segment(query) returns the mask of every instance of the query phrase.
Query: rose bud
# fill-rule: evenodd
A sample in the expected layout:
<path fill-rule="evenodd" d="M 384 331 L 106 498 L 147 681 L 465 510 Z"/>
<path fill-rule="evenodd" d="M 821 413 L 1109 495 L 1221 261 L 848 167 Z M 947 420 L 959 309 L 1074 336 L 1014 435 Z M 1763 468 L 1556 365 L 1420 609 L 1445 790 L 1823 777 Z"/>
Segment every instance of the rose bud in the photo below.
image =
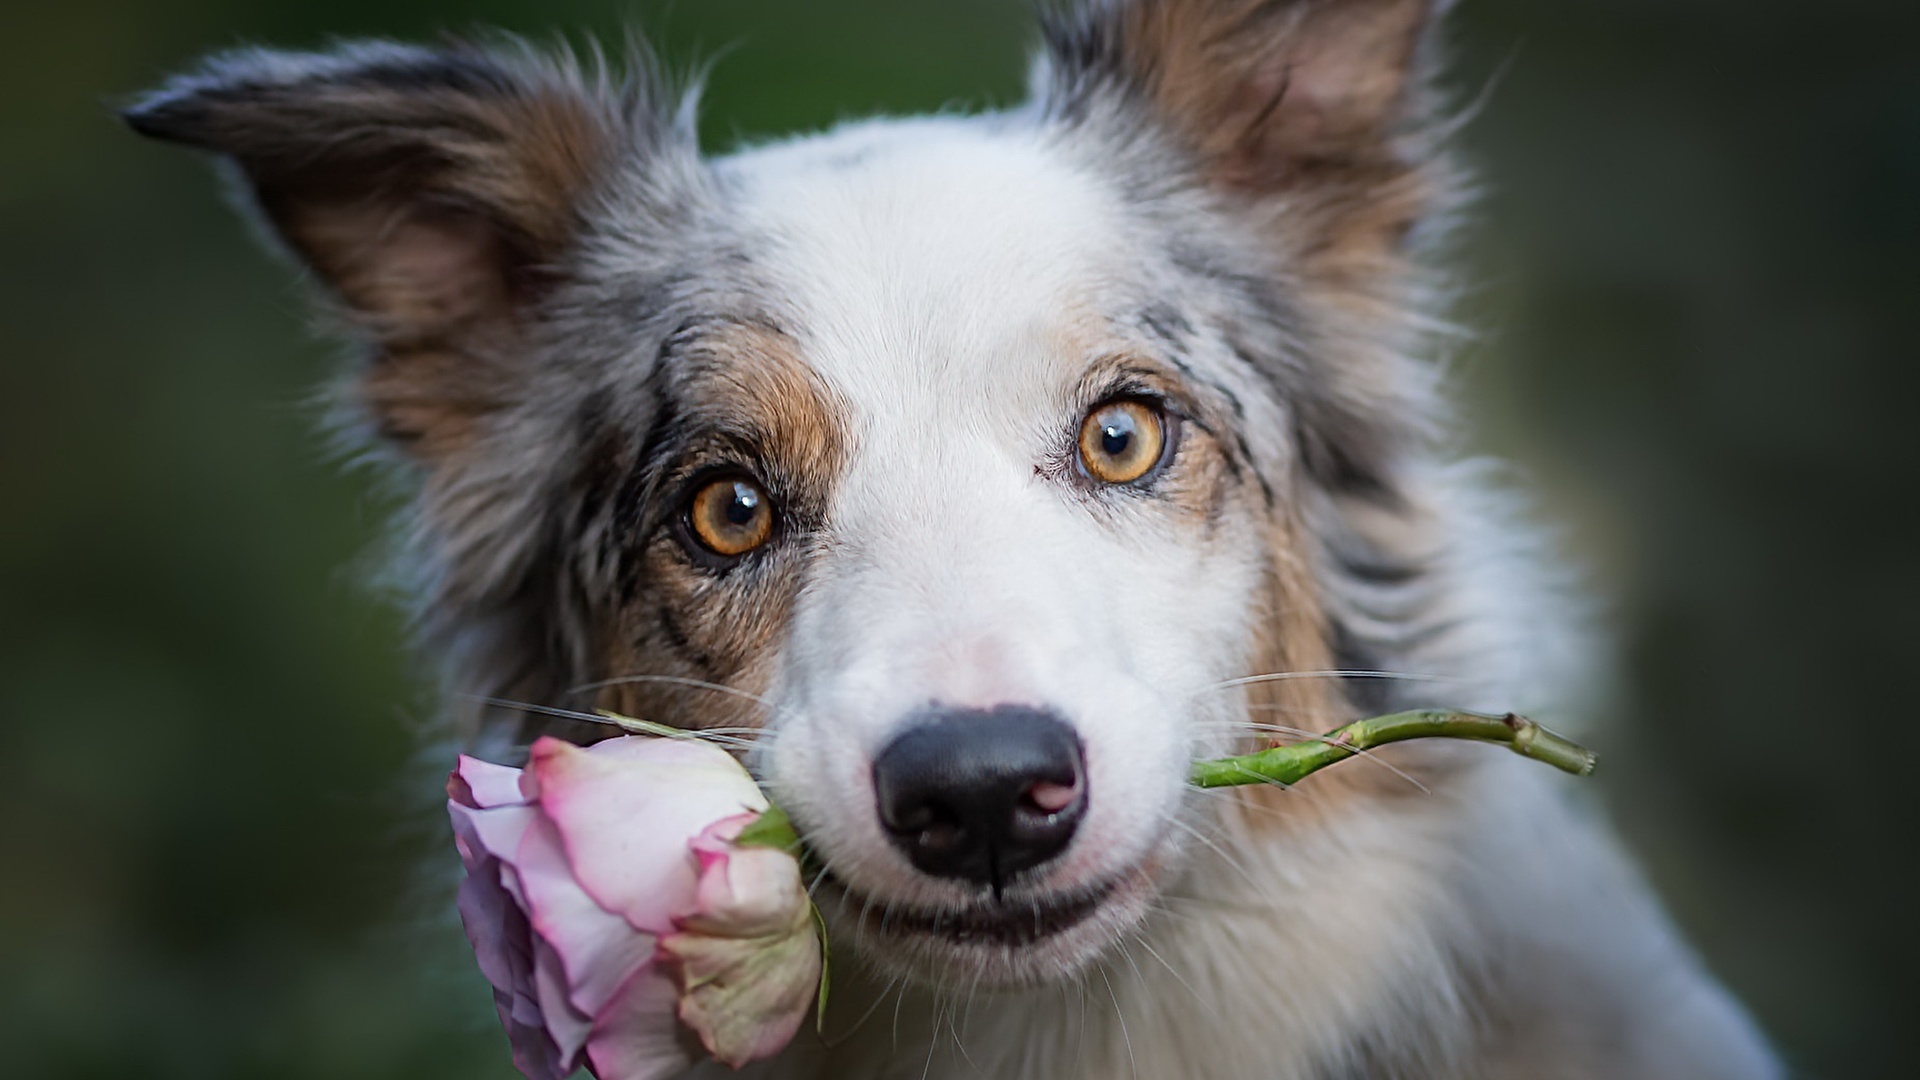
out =
<path fill-rule="evenodd" d="M 601 1080 L 649 1080 L 673 1075 L 691 1065 L 689 1031 L 714 1057 L 735 1067 L 776 1053 L 790 1041 L 811 1005 L 821 976 L 822 946 L 794 856 L 781 849 L 740 845 L 735 838 L 769 806 L 754 780 L 730 754 L 693 739 L 621 737 L 583 748 L 548 737 L 535 742 L 524 771 L 462 757 L 448 782 L 449 808 L 467 877 L 459 890 L 459 910 L 512 1045 L 515 1064 L 531 1080 L 559 1080 L 583 1065 Z"/>

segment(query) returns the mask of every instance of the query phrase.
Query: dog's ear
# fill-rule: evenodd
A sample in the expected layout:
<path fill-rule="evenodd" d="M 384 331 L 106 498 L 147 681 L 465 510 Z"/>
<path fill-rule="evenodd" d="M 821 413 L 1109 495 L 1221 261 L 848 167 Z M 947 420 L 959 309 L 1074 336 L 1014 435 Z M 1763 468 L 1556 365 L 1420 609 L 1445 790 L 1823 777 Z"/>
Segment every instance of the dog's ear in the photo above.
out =
<path fill-rule="evenodd" d="M 1337 262 L 1370 261 L 1395 248 L 1423 209 L 1423 184 L 1414 137 L 1425 112 L 1423 78 L 1432 24 L 1446 0 L 1088 0 L 1046 24 L 1047 44 L 1035 88 L 1044 108 L 1062 119 L 1116 124 L 1124 131 L 1144 113 L 1152 126 L 1169 137 L 1207 184 L 1247 197 L 1255 207 L 1284 204 L 1289 247 Z"/>
<path fill-rule="evenodd" d="M 1423 418 L 1433 414 L 1432 377 L 1411 350 L 1427 297 L 1415 269 L 1417 226 L 1447 218 L 1443 201 L 1461 190 L 1444 157 L 1429 84 L 1436 22 L 1449 0 L 1078 0 L 1050 22 L 1034 88 L 1039 109 L 1057 123 L 1086 133 L 1150 198 L 1172 187 L 1203 189 L 1267 255 L 1288 286 L 1287 327 L 1247 351 L 1288 383 L 1301 461 L 1308 476 L 1328 491 L 1395 505 L 1395 462 L 1424 433 Z"/>
<path fill-rule="evenodd" d="M 581 201 L 640 128 L 633 114 L 643 103 L 570 64 L 525 53 L 453 46 L 445 51 L 363 42 L 316 55 L 247 49 L 219 56 L 141 100 L 123 114 L 136 132 L 218 154 L 236 165 L 247 192 L 272 230 L 324 283 L 358 334 L 373 345 L 375 358 L 361 386 L 366 406 L 380 432 L 429 462 L 456 451 L 468 441 L 473 423 L 512 390 L 502 364 L 513 350 L 521 316 L 572 239 Z"/>

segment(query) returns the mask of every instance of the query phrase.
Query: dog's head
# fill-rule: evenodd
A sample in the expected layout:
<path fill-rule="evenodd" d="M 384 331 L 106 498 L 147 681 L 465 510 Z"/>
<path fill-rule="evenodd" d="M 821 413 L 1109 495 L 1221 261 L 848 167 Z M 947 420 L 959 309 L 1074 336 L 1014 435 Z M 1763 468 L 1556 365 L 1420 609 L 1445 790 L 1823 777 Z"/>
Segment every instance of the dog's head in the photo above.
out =
<path fill-rule="evenodd" d="M 1404 356 L 1416 288 L 1410 254 L 1441 186 L 1421 82 L 1433 4 L 1423 0 L 1109 0 L 1054 19 L 1026 107 L 993 116 L 865 123 L 711 160 L 697 152 L 686 113 L 660 86 L 518 51 L 352 46 L 321 56 L 248 51 L 220 57 L 129 111 L 137 130 L 225 155 L 277 236 L 316 273 L 369 354 L 348 394 L 365 429 L 421 479 L 414 537 L 423 627 L 453 662 L 455 689 L 558 707 L 606 706 L 658 720 L 754 734 L 754 760 L 825 862 L 833 912 L 880 963 L 1018 982 L 1073 970 L 1141 921 L 1208 807 L 1185 784 L 1190 760 L 1244 747 L 1254 720 L 1317 730 L 1345 705 L 1338 685 L 1309 679 L 1250 694 L 1239 676 L 1379 662 L 1405 617 L 1419 553 L 1391 549 L 1371 523 L 1409 512 L 1399 473 L 1421 439 L 1427 381 Z"/>

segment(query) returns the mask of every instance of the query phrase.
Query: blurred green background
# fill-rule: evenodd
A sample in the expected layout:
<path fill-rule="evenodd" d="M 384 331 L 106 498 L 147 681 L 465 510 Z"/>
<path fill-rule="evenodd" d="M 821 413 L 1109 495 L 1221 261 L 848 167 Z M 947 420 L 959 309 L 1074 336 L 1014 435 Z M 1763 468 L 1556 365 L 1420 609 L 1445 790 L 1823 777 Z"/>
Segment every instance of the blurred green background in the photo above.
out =
<path fill-rule="evenodd" d="M 646 25 L 680 63 L 728 47 L 706 102 L 709 145 L 826 124 L 841 116 L 1015 100 L 1030 28 L 1016 0 L 682 0 L 681 4 L 426 0 L 14 0 L 0 17 L 0 868 L 0 1074 L 24 1077 L 511 1077 L 484 986 L 416 868 L 443 843 L 416 731 L 431 705 L 406 662 L 394 614 L 357 585 L 383 509 L 364 482 L 328 465 L 306 402 L 333 352 L 307 332 L 294 275 L 259 252 L 195 158 L 127 135 L 103 105 L 214 48 L 245 42 L 314 46 L 331 34 L 417 36 L 489 23 L 535 34 Z M 1920 324 L 1920 4 L 1897 0 L 1467 0 L 1457 20 L 1457 84 L 1470 94 L 1505 69 L 1466 143 L 1490 180 L 1471 254 L 1469 317 L 1486 334 L 1461 357 L 1480 446 L 1519 458 L 1593 574 L 1623 645 L 1615 726 L 1599 735 L 1605 797 L 1692 939 L 1810 1077 L 1907 1077 L 1920 943 L 1914 911 L 1916 724 L 1902 712 L 1920 575 L 1903 509 L 1915 496 L 1914 368 Z"/>

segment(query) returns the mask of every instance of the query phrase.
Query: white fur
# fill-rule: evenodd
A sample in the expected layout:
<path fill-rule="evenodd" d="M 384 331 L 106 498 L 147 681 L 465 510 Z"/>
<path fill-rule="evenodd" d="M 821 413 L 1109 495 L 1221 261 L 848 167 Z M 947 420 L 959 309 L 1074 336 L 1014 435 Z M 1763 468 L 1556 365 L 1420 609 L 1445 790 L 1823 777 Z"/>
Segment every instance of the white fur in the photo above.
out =
<path fill-rule="evenodd" d="M 1245 557 L 1255 540 L 1244 534 L 1199 551 L 1143 509 L 1129 528 L 1106 523 L 1034 466 L 1072 440 L 1080 417 L 1069 394 L 1089 360 L 1085 328 L 1104 303 L 1101 288 L 1143 257 L 1120 237 L 1118 203 L 1034 139 L 992 136 L 966 123 L 928 122 L 857 127 L 829 139 L 764 150 L 733 163 L 745 228 L 776 239 L 761 265 L 792 311 L 804 354 L 847 412 L 853 455 L 831 510 L 835 540 L 798 606 L 774 695 L 782 710 L 768 764 L 775 787 L 809 825 L 841 878 L 866 893 L 924 905 L 958 902 L 969 893 L 914 872 L 882 837 L 866 791 L 873 757 L 918 709 L 933 701 L 952 706 L 1039 705 L 1061 709 L 1085 740 L 1092 803 L 1073 847 L 1046 875 L 1050 888 L 1092 884 L 1129 872 L 1172 841 L 1165 824 L 1178 810 L 1194 736 L 1179 719 L 1207 705 L 1205 687 L 1235 674 L 1257 568 Z M 1137 918 L 1147 897 L 1128 897 Z"/>
<path fill-rule="evenodd" d="M 1242 671 L 1259 582 L 1252 526 L 1240 522 L 1203 544 L 1144 509 L 1103 519 L 1034 469 L 1077 423 L 1068 393 L 1088 361 L 1089 329 L 1149 262 L 1114 192 L 1030 135 L 938 120 L 872 124 L 748 153 L 722 164 L 748 228 L 776 239 L 760 257 L 800 333 L 803 352 L 848 418 L 853 455 L 832 511 L 835 539 L 799 602 L 772 695 L 781 709 L 764 761 L 778 794 L 806 821 L 839 877 L 882 899 L 931 904 L 962 901 L 958 888 L 917 874 L 884 841 L 868 793 L 872 757 L 920 704 L 1039 703 L 1064 710 L 1089 748 L 1091 815 L 1065 858 L 1045 872 L 1043 888 L 1100 880 L 1163 857 L 1184 868 L 1115 898 L 1101 917 L 1045 943 L 1010 971 L 954 949 L 930 988 L 887 955 L 842 953 L 828 1050 L 809 1038 L 756 1076 L 1313 1077 L 1341 1068 L 1360 1038 L 1400 1040 L 1396 1052 L 1434 1076 L 1527 1075 L 1529 1057 L 1502 1064 L 1470 1057 L 1471 994 L 1462 973 L 1535 949 L 1573 986 L 1593 971 L 1628 966 L 1639 985 L 1672 989 L 1644 1022 L 1713 1027 L 1706 1044 L 1737 1049 L 1715 1063 L 1662 1060 L 1658 1076 L 1775 1076 L 1743 1017 L 1696 970 L 1590 823 L 1565 810 L 1561 782 L 1522 762 L 1488 759 L 1458 791 L 1394 808 L 1361 807 L 1335 827 L 1280 846 L 1213 814 L 1203 843 L 1180 831 L 1183 779 L 1190 756 L 1224 748 L 1208 721 L 1237 704 L 1203 690 Z M 1527 536 L 1474 469 L 1434 467 L 1425 485 L 1455 587 L 1442 601 L 1464 629 L 1426 659 L 1461 681 L 1468 704 L 1552 706 L 1542 674 L 1567 670 L 1541 579 L 1510 537 Z M 1584 1076 L 1577 1062 L 1550 1075 Z"/>

